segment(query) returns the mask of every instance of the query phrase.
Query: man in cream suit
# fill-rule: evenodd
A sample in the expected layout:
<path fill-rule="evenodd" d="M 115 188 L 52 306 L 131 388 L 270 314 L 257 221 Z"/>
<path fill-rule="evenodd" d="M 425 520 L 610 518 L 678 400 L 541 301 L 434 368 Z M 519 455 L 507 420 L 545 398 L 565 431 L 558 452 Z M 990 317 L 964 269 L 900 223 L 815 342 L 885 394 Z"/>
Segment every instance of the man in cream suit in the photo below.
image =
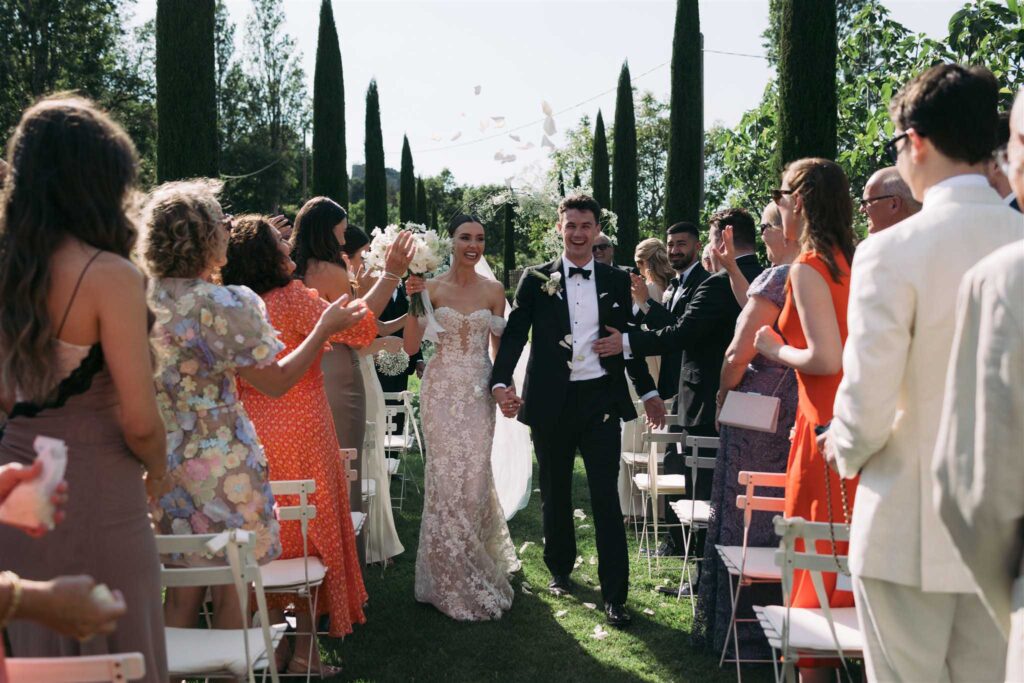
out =
<path fill-rule="evenodd" d="M 848 318 L 849 335 L 843 354 L 844 378 L 837 394 L 833 419 L 822 446 L 843 477 L 861 476 L 851 524 L 850 559 L 857 611 L 864 637 L 868 678 L 873 681 L 1002 681 L 1006 643 L 975 593 L 973 582 L 940 523 L 932 501 L 932 459 L 939 425 L 946 370 L 954 333 L 956 294 L 963 273 L 993 251 L 1024 236 L 1024 220 L 1002 202 L 981 173 L 991 156 L 996 135 L 998 84 L 989 70 L 945 64 L 931 68 L 910 82 L 889 105 L 897 134 L 885 148 L 923 209 L 917 214 L 860 244 L 853 264 Z"/>
<path fill-rule="evenodd" d="M 935 500 L 940 516 L 977 585 L 982 600 L 1008 640 L 1005 681 L 1024 681 L 1024 556 L 1021 533 L 1024 522 L 1024 322 L 1024 241 L 1018 241 L 996 251 L 967 273 L 960 288 L 956 337 L 950 363 L 942 425 L 935 452 Z M 1010 124 L 1010 137 L 1005 172 L 1017 197 L 1024 201 L 1024 89 L 1018 93 Z"/>

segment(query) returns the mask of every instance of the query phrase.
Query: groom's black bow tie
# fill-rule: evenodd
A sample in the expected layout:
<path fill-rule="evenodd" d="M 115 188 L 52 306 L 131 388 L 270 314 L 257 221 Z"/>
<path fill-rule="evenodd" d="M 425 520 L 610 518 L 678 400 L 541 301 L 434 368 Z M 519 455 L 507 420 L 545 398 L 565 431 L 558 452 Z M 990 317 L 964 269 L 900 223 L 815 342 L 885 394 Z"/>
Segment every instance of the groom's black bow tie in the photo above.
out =
<path fill-rule="evenodd" d="M 570 266 L 569 271 L 569 277 L 572 277 L 576 275 L 581 275 L 585 279 L 590 279 L 591 275 L 591 271 L 589 269 L 580 267 Z"/>

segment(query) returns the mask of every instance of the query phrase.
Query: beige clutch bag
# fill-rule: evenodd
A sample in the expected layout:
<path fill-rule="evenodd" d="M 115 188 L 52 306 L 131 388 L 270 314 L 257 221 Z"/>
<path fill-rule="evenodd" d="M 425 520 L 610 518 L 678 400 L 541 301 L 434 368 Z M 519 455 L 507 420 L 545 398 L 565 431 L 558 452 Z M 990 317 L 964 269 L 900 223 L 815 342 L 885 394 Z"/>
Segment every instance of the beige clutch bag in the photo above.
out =
<path fill-rule="evenodd" d="M 724 402 L 719 415 L 719 424 L 756 431 L 772 433 L 776 432 L 781 403 L 780 399 L 774 396 L 766 396 L 761 394 L 733 391 L 729 391 Z"/>

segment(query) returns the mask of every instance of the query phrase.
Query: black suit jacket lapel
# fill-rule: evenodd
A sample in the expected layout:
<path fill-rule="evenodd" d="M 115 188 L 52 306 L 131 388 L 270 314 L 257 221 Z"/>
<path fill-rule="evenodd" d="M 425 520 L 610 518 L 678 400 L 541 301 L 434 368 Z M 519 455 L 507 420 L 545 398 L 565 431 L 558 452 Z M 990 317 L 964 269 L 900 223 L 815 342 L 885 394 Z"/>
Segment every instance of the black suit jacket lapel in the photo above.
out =
<path fill-rule="evenodd" d="M 562 258 L 557 258 L 547 266 L 547 274 L 550 276 L 555 273 L 560 273 L 561 279 L 558 293 L 553 295 L 557 300 L 556 308 L 563 338 L 571 333 L 571 326 L 566 286 L 567 282 L 566 274 Z"/>

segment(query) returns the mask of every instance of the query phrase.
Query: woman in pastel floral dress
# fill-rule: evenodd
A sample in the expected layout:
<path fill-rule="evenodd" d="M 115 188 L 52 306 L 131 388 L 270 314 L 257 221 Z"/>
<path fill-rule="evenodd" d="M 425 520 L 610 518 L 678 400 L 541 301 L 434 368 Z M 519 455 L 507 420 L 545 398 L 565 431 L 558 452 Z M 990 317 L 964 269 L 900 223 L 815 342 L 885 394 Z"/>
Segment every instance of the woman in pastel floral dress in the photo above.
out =
<path fill-rule="evenodd" d="M 212 282 L 215 271 L 226 262 L 227 221 L 216 198 L 219 182 L 199 180 L 163 184 L 152 192 L 147 206 L 145 258 L 154 277 L 149 300 L 157 318 L 153 341 L 163 369 L 157 379 L 157 398 L 167 431 L 168 474 L 164 490 L 151 511 L 159 533 L 180 535 L 214 533 L 238 527 L 255 533 L 257 561 L 268 562 L 282 553 L 263 448 L 238 397 L 236 374 L 244 377 L 261 391 L 279 396 L 298 381 L 317 357 L 328 337 L 357 323 L 368 312 L 360 302 L 341 301 L 325 309 L 309 338 L 284 358 L 275 360 L 283 346 L 267 319 L 262 299 L 246 287 L 223 287 Z M 203 588 L 174 588 L 167 591 L 165 610 L 166 626 L 183 627 L 194 624 L 204 592 Z M 214 588 L 213 628 L 237 628 L 242 625 L 234 588 Z M 177 565 L 196 566 L 224 563 L 222 557 L 186 556 L 167 559 Z"/>

